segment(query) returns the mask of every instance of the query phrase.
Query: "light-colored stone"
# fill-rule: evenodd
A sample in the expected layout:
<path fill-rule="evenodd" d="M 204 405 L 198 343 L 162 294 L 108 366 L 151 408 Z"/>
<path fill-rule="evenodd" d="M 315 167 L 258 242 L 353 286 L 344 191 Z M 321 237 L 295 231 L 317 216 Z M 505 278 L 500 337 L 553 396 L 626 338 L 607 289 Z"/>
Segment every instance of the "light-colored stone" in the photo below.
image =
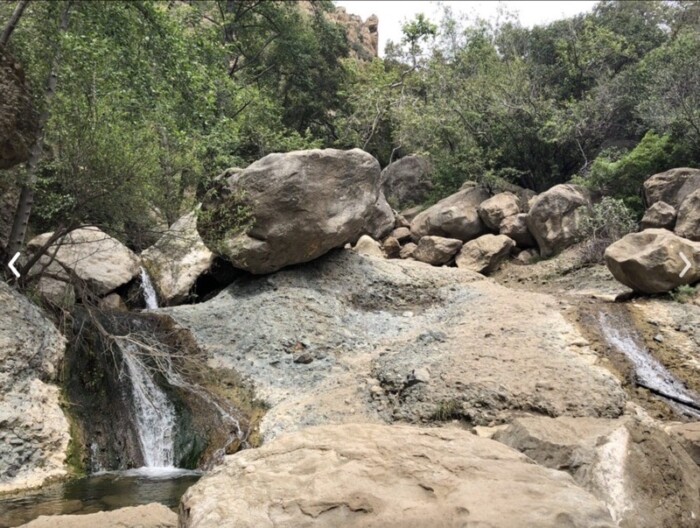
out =
<path fill-rule="evenodd" d="M 401 211 L 400 216 L 404 218 L 409 223 L 408 227 L 410 227 L 410 222 L 420 213 L 426 208 L 422 205 L 418 205 Z"/>
<path fill-rule="evenodd" d="M 41 516 L 19 528 L 176 528 L 178 523 L 177 514 L 163 504 L 157 503 L 152 504 L 121 508 L 116 510 L 99 512 L 90 514 L 72 515 Z"/>
<path fill-rule="evenodd" d="M 415 251 L 418 245 L 412 242 L 408 242 L 408 243 L 404 245 L 401 249 L 400 254 L 400 258 L 405 259 L 412 258 Z"/>
<path fill-rule="evenodd" d="M 74 305 L 76 301 L 76 295 L 74 286 L 68 282 L 50 277 L 51 276 L 41 276 L 36 284 L 36 290 L 43 299 L 54 305 L 65 308 L 68 308 Z"/>
<path fill-rule="evenodd" d="M 242 451 L 226 460 L 225 465 L 214 474 L 203 478 L 186 492 L 182 500 L 180 523 L 181 528 L 363 527 L 427 527 L 486 526 L 494 528 L 532 527 L 612 528 L 614 524 L 604 506 L 591 495 L 575 485 L 570 476 L 532 464 L 526 457 L 503 445 L 456 428 L 423 429 L 400 425 L 354 424 L 318 427 L 282 437 L 257 449 Z"/>
<path fill-rule="evenodd" d="M 49 479 L 67 475 L 65 459 L 69 441 L 69 426 L 60 406 L 60 392 L 58 386 L 51 384 L 58 378 L 58 368 L 64 354 L 65 340 L 53 325 L 36 306 L 4 284 L 0 282 L 0 493 L 40 486 Z"/>
<path fill-rule="evenodd" d="M 382 172 L 382 187 L 388 201 L 395 207 L 400 208 L 423 203 L 428 197 L 433 188 L 432 177 L 432 167 L 428 160 L 420 156 L 406 156 L 386 167 Z"/>
<path fill-rule="evenodd" d="M 486 228 L 478 213 L 477 207 L 490 196 L 484 188 L 474 185 L 469 185 L 456 193 L 442 200 L 416 216 L 411 223 L 411 231 L 414 239 L 430 235 L 467 241 L 475 238 L 486 232 Z"/>
<path fill-rule="evenodd" d="M 553 187 L 547 191 L 538 195 L 531 205 L 527 220 L 529 230 L 537 241 L 541 255 L 547 257 L 559 252 L 579 241 L 581 234 L 581 221 L 588 212 L 590 201 L 588 192 L 580 186 L 568 184 L 562 184 Z"/>
<path fill-rule="evenodd" d="M 539 256 L 539 252 L 535 249 L 527 249 L 518 253 L 514 260 L 521 264 L 527 265 L 532 264 Z"/>
<path fill-rule="evenodd" d="M 129 311 L 121 296 L 115 293 L 112 293 L 101 299 L 98 304 L 98 307 L 103 310 L 122 311 Z"/>
<path fill-rule="evenodd" d="M 365 228 L 365 232 L 376 240 L 381 240 L 389 234 L 395 226 L 396 219 L 393 210 L 387 201 L 382 191 L 379 195 L 372 212 Z"/>
<path fill-rule="evenodd" d="M 502 221 L 506 218 L 521 213 L 518 197 L 512 193 L 508 192 L 502 192 L 486 200 L 479 205 L 478 210 L 480 217 L 488 228 L 494 231 L 499 231 L 500 226 Z"/>
<path fill-rule="evenodd" d="M 608 268 L 616 279 L 623 284 L 639 292 L 651 294 L 668 292 L 681 285 L 692 284 L 700 280 L 700 242 L 694 242 L 680 237 L 665 229 L 648 229 L 641 232 L 628 234 L 608 247 L 605 252 L 605 260 Z M 686 265 L 681 256 L 681 252 L 691 263 L 690 269 L 681 277 Z"/>
<path fill-rule="evenodd" d="M 642 230 L 652 228 L 663 228 L 671 230 L 674 228 L 677 216 L 677 212 L 674 207 L 662 201 L 658 201 L 651 205 L 646 211 L 641 221 L 640 226 Z"/>
<path fill-rule="evenodd" d="M 392 231 L 390 236 L 397 239 L 400 242 L 405 242 L 411 240 L 411 233 L 409 227 L 398 227 Z"/>
<path fill-rule="evenodd" d="M 677 222 L 675 228 L 675 233 L 680 236 L 693 241 L 700 241 L 700 187 L 688 195 L 682 202 L 678 211 Z"/>
<path fill-rule="evenodd" d="M 447 238 L 436 236 L 424 236 L 419 241 L 416 248 L 411 255 L 416 260 L 436 266 L 448 263 L 462 248 L 462 242 L 457 239 Z"/>
<path fill-rule="evenodd" d="M 671 426 L 666 429 L 669 434 L 677 440 L 686 450 L 696 464 L 700 466 L 700 422 L 679 424 Z"/>
<path fill-rule="evenodd" d="M 457 267 L 485 274 L 491 273 L 497 269 L 501 262 L 507 258 L 512 250 L 515 246 L 515 241 L 504 235 L 499 235 L 487 234 L 466 243 L 464 245 L 456 258 L 456 263 Z"/>
<path fill-rule="evenodd" d="M 358 241 L 354 248 L 353 248 L 357 253 L 374 257 L 380 258 L 384 258 L 384 254 L 381 247 L 381 244 L 367 235 L 363 235 Z"/>
<path fill-rule="evenodd" d="M 644 191 L 647 203 L 650 206 L 659 201 L 663 201 L 677 209 L 688 195 L 700 188 L 700 169 L 688 168 L 675 168 L 662 173 L 656 174 L 647 179 L 644 183 Z"/>
<path fill-rule="evenodd" d="M 104 295 L 127 283 L 136 277 L 140 272 L 139 259 L 135 254 L 120 242 L 97 228 L 92 227 L 75 230 L 62 237 L 49 248 L 48 254 L 53 255 L 55 250 L 55 262 L 66 268 L 89 289 L 98 295 Z M 45 233 L 36 237 L 29 242 L 28 247 L 30 252 L 44 245 L 53 233 Z M 38 272 L 44 265 L 46 256 L 33 268 L 32 273 Z"/>
<path fill-rule="evenodd" d="M 209 270 L 215 258 L 214 254 L 207 248 L 197 230 L 197 213 L 193 211 L 177 220 L 155 244 L 144 251 L 141 255 L 142 264 L 147 271 L 156 290 L 159 301 L 163 304 L 173 304 L 185 301 L 198 278 Z"/>
<path fill-rule="evenodd" d="M 252 225 L 244 232 L 233 232 L 219 240 L 216 233 L 207 233 L 206 226 L 199 218 L 198 229 L 208 247 L 230 261 L 235 267 L 259 274 L 270 273 L 289 265 L 307 262 L 317 258 L 334 248 L 342 247 L 349 242 L 355 242 L 361 235 L 370 232 L 369 225 L 377 219 L 377 207 L 385 208 L 381 201 L 379 164 L 371 155 L 359 149 L 347 150 L 325 149 L 288 152 L 284 154 L 270 154 L 252 164 L 243 171 L 229 190 L 234 199 L 246 204 L 249 209 Z M 204 201 L 202 209 L 205 213 L 214 212 L 220 207 L 232 207 L 223 196 Z"/>
<path fill-rule="evenodd" d="M 527 223 L 527 214 L 521 213 L 504 218 L 501 223 L 499 229 L 499 233 L 508 237 L 515 241 L 516 245 L 521 248 L 528 248 L 535 247 L 537 244 L 529 230 Z"/>
<path fill-rule="evenodd" d="M 627 417 L 619 420 L 610 420 L 586 418 L 566 418 L 531 417 L 517 419 L 506 429 L 495 434 L 495 439 L 519 450 L 543 466 L 569 472 L 577 482 L 605 503 L 620 526 L 640 528 L 655 528 L 663 526 L 686 528 L 696 527 L 700 518 L 700 471 L 680 445 L 654 424 Z"/>

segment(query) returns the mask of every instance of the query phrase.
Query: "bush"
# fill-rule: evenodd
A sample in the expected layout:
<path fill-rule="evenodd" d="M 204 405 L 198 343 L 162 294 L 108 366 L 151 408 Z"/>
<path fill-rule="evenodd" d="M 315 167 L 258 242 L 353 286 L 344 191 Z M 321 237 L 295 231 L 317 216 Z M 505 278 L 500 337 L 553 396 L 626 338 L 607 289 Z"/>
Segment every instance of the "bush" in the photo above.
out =
<path fill-rule="evenodd" d="M 583 264 L 602 263 L 605 250 L 609 245 L 637 229 L 636 216 L 632 210 L 626 206 L 623 200 L 610 197 L 605 197 L 591 208 L 589 214 L 582 221 L 581 228 L 584 241 L 584 246 Z"/>

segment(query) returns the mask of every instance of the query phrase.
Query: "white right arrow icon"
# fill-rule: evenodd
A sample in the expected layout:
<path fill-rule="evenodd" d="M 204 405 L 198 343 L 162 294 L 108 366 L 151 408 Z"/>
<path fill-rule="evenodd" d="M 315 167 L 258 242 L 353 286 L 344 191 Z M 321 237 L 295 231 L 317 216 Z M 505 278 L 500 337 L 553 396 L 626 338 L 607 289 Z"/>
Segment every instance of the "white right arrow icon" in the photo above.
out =
<path fill-rule="evenodd" d="M 684 254 L 684 253 L 680 252 L 679 254 L 681 258 L 686 265 L 679 275 L 680 278 L 683 278 L 687 272 L 691 269 L 692 264 Z"/>

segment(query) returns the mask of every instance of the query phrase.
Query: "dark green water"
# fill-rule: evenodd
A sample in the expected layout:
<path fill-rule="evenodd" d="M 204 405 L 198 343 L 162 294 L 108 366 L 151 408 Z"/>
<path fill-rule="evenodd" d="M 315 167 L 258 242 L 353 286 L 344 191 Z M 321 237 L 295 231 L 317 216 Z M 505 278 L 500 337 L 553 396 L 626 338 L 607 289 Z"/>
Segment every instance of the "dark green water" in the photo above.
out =
<path fill-rule="evenodd" d="M 186 471 L 152 472 L 146 473 L 140 470 L 130 472 L 106 473 L 49 485 L 37 490 L 14 495 L 0 496 L 0 528 L 12 528 L 28 522 L 42 515 L 77 514 L 85 514 L 156 502 L 161 503 L 176 510 L 180 498 L 186 490 L 201 477 L 198 473 Z"/>

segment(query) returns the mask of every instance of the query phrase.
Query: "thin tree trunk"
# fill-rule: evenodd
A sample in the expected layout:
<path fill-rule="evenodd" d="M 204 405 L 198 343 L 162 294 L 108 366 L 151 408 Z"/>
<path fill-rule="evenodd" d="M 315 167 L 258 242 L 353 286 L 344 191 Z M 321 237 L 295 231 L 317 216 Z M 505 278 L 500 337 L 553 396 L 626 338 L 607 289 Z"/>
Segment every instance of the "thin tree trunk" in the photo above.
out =
<path fill-rule="evenodd" d="M 58 78 L 58 72 L 61 60 L 60 41 L 61 34 L 67 30 L 69 23 L 72 0 L 66 6 L 62 14 L 55 51 L 44 95 L 44 108 L 39 118 L 39 131 L 37 139 L 30 151 L 27 169 L 27 177 L 21 192 L 14 218 L 11 233 L 8 241 L 7 258 L 12 258 L 22 247 L 24 243 L 28 224 L 34 201 L 34 186 L 36 182 L 38 163 L 40 162 L 43 151 L 45 127 L 50 116 L 50 104 L 55 94 Z"/>
<path fill-rule="evenodd" d="M 7 46 L 12 33 L 16 27 L 22 15 L 30 0 L 20 0 L 17 5 L 11 17 L 0 36 L 0 46 Z"/>

